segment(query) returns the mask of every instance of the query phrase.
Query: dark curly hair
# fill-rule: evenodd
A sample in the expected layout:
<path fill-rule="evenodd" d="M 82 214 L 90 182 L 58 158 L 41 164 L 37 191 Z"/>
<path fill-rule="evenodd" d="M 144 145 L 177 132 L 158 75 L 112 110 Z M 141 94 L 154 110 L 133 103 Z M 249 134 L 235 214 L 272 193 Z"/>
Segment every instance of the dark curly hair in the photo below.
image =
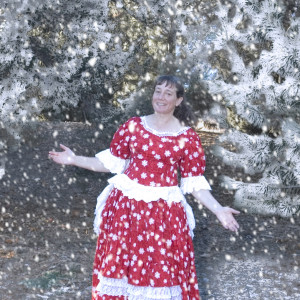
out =
<path fill-rule="evenodd" d="M 184 87 L 183 82 L 178 77 L 171 75 L 162 75 L 157 78 L 155 82 L 155 86 L 160 85 L 166 83 L 166 85 L 175 86 L 176 90 L 176 94 L 177 98 L 183 97 L 183 100 L 180 105 L 175 108 L 174 115 L 179 121 L 185 125 L 189 126 L 194 127 L 196 123 L 196 118 L 193 112 L 191 107 L 188 103 L 186 99 Z"/>

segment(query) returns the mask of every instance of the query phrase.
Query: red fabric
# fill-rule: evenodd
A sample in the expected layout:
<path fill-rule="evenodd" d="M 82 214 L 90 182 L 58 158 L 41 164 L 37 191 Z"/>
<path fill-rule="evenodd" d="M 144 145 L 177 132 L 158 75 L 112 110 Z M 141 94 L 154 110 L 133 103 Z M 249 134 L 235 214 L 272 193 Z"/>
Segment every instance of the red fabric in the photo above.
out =
<path fill-rule="evenodd" d="M 193 246 L 185 211 L 181 203 L 174 202 L 169 206 L 166 201 L 162 199 L 148 203 L 131 199 L 123 195 L 122 191 L 114 188 L 107 200 L 103 211 L 94 264 L 93 285 L 93 300 L 106 299 L 125 299 L 121 296 L 117 297 L 109 296 L 100 297 L 95 290 L 99 282 L 98 275 L 110 278 L 120 278 L 127 276 L 129 284 L 136 286 L 167 287 L 180 285 L 182 292 L 182 299 L 200 299 L 195 267 Z M 173 186 L 178 184 L 177 175 L 177 170 L 180 169 L 182 177 L 198 176 L 203 174 L 205 166 L 205 158 L 198 135 L 190 128 L 175 136 L 160 136 L 146 129 L 139 118 L 133 118 L 123 124 L 115 134 L 110 149 L 112 154 L 123 159 L 130 159 L 130 163 L 125 173 L 129 178 L 143 185 L 152 186 Z"/>
<path fill-rule="evenodd" d="M 125 159 L 130 159 L 130 165 L 124 173 L 131 179 L 136 181 L 141 184 L 151 186 L 173 186 L 178 184 L 177 175 L 178 168 L 180 167 L 181 175 L 183 177 L 199 176 L 203 174 L 205 169 L 205 156 L 202 148 L 200 139 L 196 132 L 192 129 L 188 128 L 176 136 L 164 135 L 159 136 L 147 130 L 143 125 L 141 118 L 135 117 L 123 124 L 115 134 L 111 143 L 110 150 L 113 155 Z"/>

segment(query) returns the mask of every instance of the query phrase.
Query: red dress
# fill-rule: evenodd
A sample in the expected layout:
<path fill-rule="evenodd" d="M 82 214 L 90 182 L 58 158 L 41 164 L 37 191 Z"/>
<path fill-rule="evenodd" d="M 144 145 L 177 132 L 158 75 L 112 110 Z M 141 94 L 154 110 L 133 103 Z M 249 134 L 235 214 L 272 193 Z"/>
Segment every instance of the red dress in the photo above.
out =
<path fill-rule="evenodd" d="M 155 299 L 184 300 L 200 299 L 194 260 L 194 252 L 192 240 L 192 231 L 196 225 L 191 208 L 185 200 L 184 193 L 191 192 L 195 189 L 210 189 L 209 185 L 202 175 L 205 168 L 205 158 L 199 137 L 192 128 L 186 127 L 178 133 L 160 133 L 148 127 L 145 117 L 133 117 L 121 126 L 114 136 L 109 149 L 101 152 L 96 155 L 112 173 L 118 174 L 109 180 L 109 185 L 98 198 L 94 228 L 98 235 L 93 276 L 93 300 L 106 299 L 136 299 L 151 300 Z M 181 187 L 178 186 L 177 172 L 179 168 L 181 175 Z"/>

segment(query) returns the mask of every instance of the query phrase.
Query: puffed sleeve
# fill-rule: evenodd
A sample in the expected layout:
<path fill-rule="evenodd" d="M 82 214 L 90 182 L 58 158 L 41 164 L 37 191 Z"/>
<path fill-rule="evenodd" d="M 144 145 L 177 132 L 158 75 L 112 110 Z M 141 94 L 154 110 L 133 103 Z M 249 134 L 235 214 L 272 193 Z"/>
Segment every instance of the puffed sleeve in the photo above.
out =
<path fill-rule="evenodd" d="M 201 143 L 200 139 L 198 135 L 192 128 L 189 132 L 184 145 L 184 153 L 182 158 L 180 162 L 181 182 L 180 188 L 184 194 L 191 193 L 195 190 L 197 191 L 201 189 L 212 190 L 209 184 L 203 175 L 205 168 L 205 155 Z"/>
<path fill-rule="evenodd" d="M 110 148 L 100 152 L 95 155 L 104 165 L 108 169 L 113 173 L 119 174 L 123 173 L 126 169 L 130 158 L 130 150 L 129 143 L 131 135 L 134 129 L 135 122 L 133 117 L 126 122 L 122 125 L 119 128 L 115 133 L 112 140 L 110 144 Z"/>

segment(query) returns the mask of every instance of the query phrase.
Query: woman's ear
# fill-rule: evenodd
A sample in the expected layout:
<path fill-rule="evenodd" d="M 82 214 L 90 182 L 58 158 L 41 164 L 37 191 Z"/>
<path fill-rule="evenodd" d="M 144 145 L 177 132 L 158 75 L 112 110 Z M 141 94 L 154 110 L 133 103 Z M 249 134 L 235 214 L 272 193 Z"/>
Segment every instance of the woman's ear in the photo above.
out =
<path fill-rule="evenodd" d="M 183 100 L 183 97 L 178 97 L 180 98 L 177 98 L 176 102 L 176 106 L 179 106 Z"/>

